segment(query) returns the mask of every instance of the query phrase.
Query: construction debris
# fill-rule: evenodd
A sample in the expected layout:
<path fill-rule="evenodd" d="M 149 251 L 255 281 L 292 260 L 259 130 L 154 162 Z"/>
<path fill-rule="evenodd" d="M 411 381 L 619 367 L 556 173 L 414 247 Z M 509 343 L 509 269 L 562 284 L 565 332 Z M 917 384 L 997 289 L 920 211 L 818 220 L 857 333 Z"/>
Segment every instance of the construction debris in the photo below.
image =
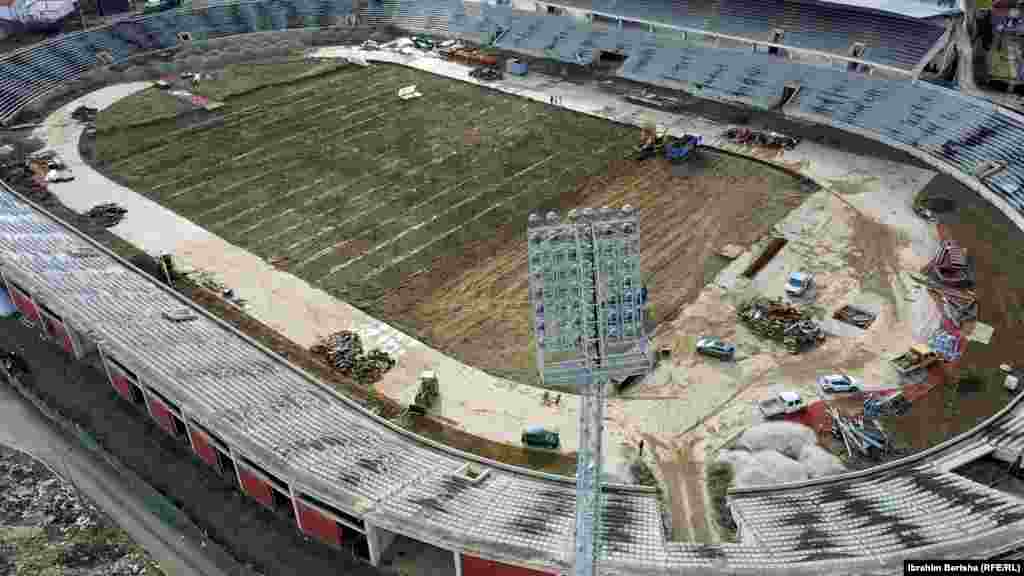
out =
<path fill-rule="evenodd" d="M 974 298 L 962 298 L 944 293 L 941 296 L 943 307 L 944 316 L 950 320 L 959 329 L 963 323 L 972 320 L 976 320 L 978 316 L 978 301 Z"/>
<path fill-rule="evenodd" d="M 357 358 L 363 355 L 363 349 L 360 337 L 357 333 L 345 330 L 329 335 L 321 342 L 311 348 L 312 353 L 325 357 L 332 366 L 344 373 L 351 373 L 356 363 Z"/>
<path fill-rule="evenodd" d="M 766 147 L 783 148 L 787 150 L 793 150 L 799 143 L 801 138 L 787 136 L 779 133 L 755 130 L 744 127 L 734 127 L 729 129 L 722 135 L 726 140 L 739 144 Z"/>
<path fill-rule="evenodd" d="M 824 340 L 824 334 L 820 327 L 808 313 L 802 311 L 778 298 L 774 299 L 756 297 L 740 305 L 737 312 L 738 318 L 756 334 L 762 337 L 779 342 L 792 354 L 797 354 Z"/>
<path fill-rule="evenodd" d="M 931 349 L 941 354 L 947 362 L 952 362 L 959 359 L 962 352 L 960 338 L 943 330 L 938 330 L 931 338 L 928 343 Z"/>
<path fill-rule="evenodd" d="M 826 409 L 832 420 L 832 433 L 835 437 L 843 440 L 850 458 L 854 458 L 853 449 L 857 450 L 860 454 L 873 458 L 877 458 L 889 452 L 891 448 L 888 436 L 877 419 L 867 418 L 849 418 L 844 416 L 837 410 L 829 406 Z"/>
<path fill-rule="evenodd" d="M 98 109 L 86 106 L 78 106 L 71 114 L 71 118 L 83 123 L 91 123 L 95 121 L 99 111 Z"/>
<path fill-rule="evenodd" d="M 343 374 L 353 377 L 361 383 L 371 383 L 380 379 L 384 373 L 394 367 L 395 361 L 390 355 L 383 351 L 377 349 L 371 350 L 368 354 L 364 354 L 361 340 L 358 334 L 351 331 L 345 330 L 329 335 L 310 348 L 311 352 L 324 358 L 332 366 Z"/>
<path fill-rule="evenodd" d="M 121 207 L 115 203 L 105 203 L 94 206 L 87 211 L 85 215 L 104 228 L 110 228 L 115 226 L 121 222 L 127 211 L 125 208 Z"/>
<path fill-rule="evenodd" d="M 877 418 L 883 416 L 900 416 L 907 413 L 911 407 L 911 403 L 904 395 L 902 391 L 891 395 L 879 398 L 869 398 L 864 401 L 864 418 Z"/>
<path fill-rule="evenodd" d="M 473 69 L 469 73 L 470 77 L 483 81 L 495 81 L 503 79 L 503 73 L 499 67 L 487 65 L 479 66 Z"/>
<path fill-rule="evenodd" d="M 846 305 L 837 311 L 833 316 L 834 319 L 838 320 L 862 329 L 868 329 L 876 318 L 875 314 L 855 307 L 850 305 Z"/>
<path fill-rule="evenodd" d="M 954 240 L 948 240 L 940 243 L 935 255 L 926 268 L 928 277 L 942 284 L 959 288 L 969 288 L 974 286 L 975 278 L 973 265 L 965 250 Z"/>

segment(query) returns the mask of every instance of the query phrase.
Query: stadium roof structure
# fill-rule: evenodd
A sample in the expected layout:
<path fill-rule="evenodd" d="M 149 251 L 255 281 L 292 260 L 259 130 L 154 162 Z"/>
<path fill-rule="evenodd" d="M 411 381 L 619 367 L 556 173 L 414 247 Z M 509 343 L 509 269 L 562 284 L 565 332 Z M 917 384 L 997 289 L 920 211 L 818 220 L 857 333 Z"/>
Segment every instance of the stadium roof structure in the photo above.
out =
<path fill-rule="evenodd" d="M 896 14 L 919 19 L 958 14 L 963 12 L 957 3 L 927 2 L 915 0 L 816 0 L 826 4 L 834 4 L 848 7 L 863 8 Z"/>

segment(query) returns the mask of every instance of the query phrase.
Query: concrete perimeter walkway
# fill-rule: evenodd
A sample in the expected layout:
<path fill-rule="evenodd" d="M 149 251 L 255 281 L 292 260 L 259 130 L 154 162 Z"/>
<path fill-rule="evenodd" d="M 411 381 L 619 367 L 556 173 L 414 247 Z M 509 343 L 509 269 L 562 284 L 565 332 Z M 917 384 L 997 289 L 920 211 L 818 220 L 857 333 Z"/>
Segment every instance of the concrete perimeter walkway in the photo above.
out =
<path fill-rule="evenodd" d="M 105 178 L 83 163 L 77 150 L 83 127 L 69 118 L 72 110 L 83 104 L 101 109 L 148 86 L 148 82 L 110 86 L 67 104 L 49 116 L 38 133 L 76 173 L 76 181 L 51 186 L 52 191 L 70 208 L 81 212 L 101 202 L 117 202 L 127 209 L 126 218 L 111 231 L 152 254 L 172 253 L 183 268 L 209 271 L 248 302 L 247 312 L 302 346 L 310 346 L 319 336 L 342 329 L 359 331 L 367 349 L 377 347 L 396 355 L 399 364 L 377 386 L 380 392 L 400 402 L 410 402 L 415 394 L 417 375 L 423 370 L 436 370 L 441 383 L 439 416 L 450 424 L 491 440 L 518 445 L 521 427 L 532 422 L 561 430 L 564 450 L 573 451 L 577 443 L 578 398 L 563 396 L 560 407 L 543 407 L 540 389 L 497 378 L 455 360 L 289 274 L 277 270 L 258 257 L 223 240 L 153 202 Z M 703 133 L 706 144 L 750 156 L 750 149 L 725 143 L 718 137 L 727 127 L 701 118 L 677 115 L 628 104 L 614 95 L 533 73 L 526 77 L 512 77 L 485 86 L 543 102 L 557 95 L 563 107 L 625 123 L 638 124 L 652 120 L 666 127 L 671 134 Z M 921 188 L 935 173 L 892 162 L 855 156 L 806 141 L 794 150 L 761 159 L 794 170 L 826 187 L 853 183 L 872 197 L 902 196 L 890 193 Z M 398 63 L 471 83 L 465 66 L 422 55 L 404 55 L 382 51 L 368 52 L 346 46 L 317 49 L 312 57 L 325 58 L 354 57 Z M 621 477 L 632 445 L 639 441 L 635 430 L 649 428 L 643 420 L 623 426 L 621 422 L 608 421 L 606 470 Z M 886 212 L 870 205 L 860 205 L 856 208 L 885 223 Z"/>

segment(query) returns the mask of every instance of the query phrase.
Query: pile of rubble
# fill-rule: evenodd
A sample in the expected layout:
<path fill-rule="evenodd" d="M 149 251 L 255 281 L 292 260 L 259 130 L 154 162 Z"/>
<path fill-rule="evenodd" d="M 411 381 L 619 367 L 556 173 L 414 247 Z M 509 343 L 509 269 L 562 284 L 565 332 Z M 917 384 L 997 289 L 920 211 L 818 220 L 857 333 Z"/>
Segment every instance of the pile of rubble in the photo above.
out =
<path fill-rule="evenodd" d="M 105 228 L 112 228 L 121 222 L 127 210 L 115 203 L 102 203 L 91 208 L 84 214 L 89 218 L 99 225 Z"/>
<path fill-rule="evenodd" d="M 479 66 L 469 71 L 469 76 L 478 80 L 485 81 L 495 81 L 503 79 L 503 73 L 499 68 L 492 66 Z"/>
<path fill-rule="evenodd" d="M 0 574 L 21 573 L 26 566 L 32 565 L 46 573 L 56 573 L 80 576 L 125 576 L 146 574 L 156 564 L 138 547 L 124 544 L 127 537 L 97 510 L 79 496 L 72 486 L 65 484 L 42 464 L 19 452 L 0 446 L 0 533 L 4 538 L 0 543 Z M 52 558 L 52 564 L 41 566 L 37 563 L 43 558 Z M 2 529 L 7 526 L 19 528 L 8 533 Z"/>
<path fill-rule="evenodd" d="M 343 374 L 350 376 L 362 383 L 370 383 L 378 381 L 387 371 L 394 367 L 396 361 L 390 355 L 383 351 L 375 349 L 365 354 L 359 335 L 352 331 L 345 330 L 328 335 L 310 349 L 313 354 L 323 357 L 330 365 Z"/>
<path fill-rule="evenodd" d="M 819 343 L 824 340 L 824 333 L 821 328 L 810 315 L 779 299 L 772 299 L 761 297 L 755 297 L 739 306 L 737 313 L 740 320 L 752 331 L 761 337 L 779 342 L 791 353 L 797 354 Z"/>

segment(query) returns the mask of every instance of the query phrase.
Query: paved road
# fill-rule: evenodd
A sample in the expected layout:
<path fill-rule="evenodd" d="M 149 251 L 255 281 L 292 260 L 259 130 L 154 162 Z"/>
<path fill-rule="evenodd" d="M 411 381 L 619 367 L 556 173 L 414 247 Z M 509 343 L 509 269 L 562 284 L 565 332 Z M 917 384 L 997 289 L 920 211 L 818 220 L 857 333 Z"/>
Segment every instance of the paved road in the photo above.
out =
<path fill-rule="evenodd" d="M 107 463 L 97 459 L 75 440 L 67 438 L 33 406 L 5 382 L 0 383 L 0 443 L 28 452 L 48 464 L 59 474 L 70 480 L 94 503 L 110 516 L 131 535 L 133 539 L 147 550 L 169 576 L 227 576 L 240 573 L 237 567 L 220 568 L 207 554 L 204 546 L 165 523 L 145 506 L 143 495 L 135 490 Z M 0 334 L 0 346 L 14 350 L 12 334 L 3 330 Z"/>

